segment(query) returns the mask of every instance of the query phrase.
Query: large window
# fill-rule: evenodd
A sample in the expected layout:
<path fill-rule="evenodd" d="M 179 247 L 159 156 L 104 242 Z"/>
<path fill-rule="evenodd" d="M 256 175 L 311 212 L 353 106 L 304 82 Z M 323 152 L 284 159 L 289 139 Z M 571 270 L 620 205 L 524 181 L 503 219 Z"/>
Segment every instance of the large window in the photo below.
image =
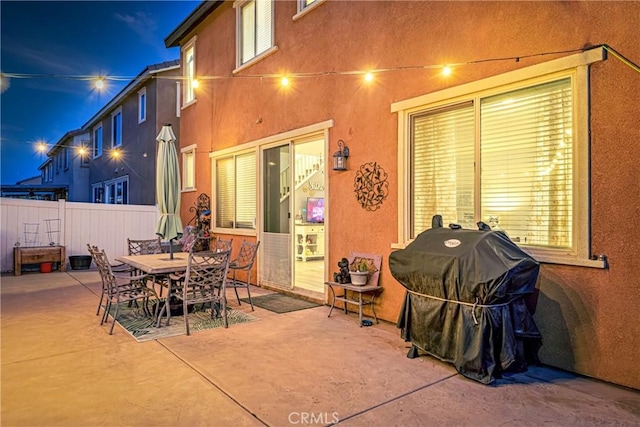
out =
<path fill-rule="evenodd" d="M 195 101 L 195 85 L 197 84 L 195 81 L 196 77 L 195 36 L 182 48 L 183 74 L 183 105 L 186 105 Z"/>
<path fill-rule="evenodd" d="M 255 229 L 256 213 L 256 159 L 254 151 L 229 157 L 217 159 L 215 163 L 216 167 L 216 227 L 236 229 Z"/>
<path fill-rule="evenodd" d="M 93 158 L 101 157 L 103 148 L 103 130 L 102 123 L 93 129 Z"/>
<path fill-rule="evenodd" d="M 195 190 L 195 161 L 196 145 L 192 145 L 182 149 L 182 164 L 183 168 L 182 181 L 183 188 L 181 189 L 187 191 L 191 190 Z"/>
<path fill-rule="evenodd" d="M 465 228 L 475 229 L 479 221 L 506 232 L 511 239 L 542 261 L 584 264 L 589 252 L 588 189 L 588 64 L 602 59 L 601 53 L 588 51 L 584 53 L 394 104 L 391 109 L 398 112 L 402 135 L 399 147 L 404 171 L 399 190 L 401 195 L 399 232 L 401 241 L 408 242 L 430 226 L 433 215 L 442 215 L 445 226 L 454 222 Z"/>
<path fill-rule="evenodd" d="M 238 67 L 265 52 L 273 46 L 273 4 L 272 0 L 250 0 L 245 2 L 239 2 L 238 13 L 238 46 L 239 50 L 238 55 Z"/>
<path fill-rule="evenodd" d="M 122 144 L 122 111 L 121 107 L 112 114 L 112 135 L 111 144 L 112 148 L 120 147 Z"/>
<path fill-rule="evenodd" d="M 475 228 L 476 221 L 483 221 L 495 229 L 504 229 L 514 241 L 526 245 L 568 249 L 572 243 L 573 190 L 572 153 L 573 140 L 572 91 L 571 78 L 568 77 L 492 96 L 479 97 L 463 104 L 422 112 L 411 116 L 413 185 L 412 193 L 412 238 L 428 227 L 434 214 L 441 214 L 445 223 L 457 223 L 466 228 Z M 476 193 L 479 203 L 476 207 Z"/>

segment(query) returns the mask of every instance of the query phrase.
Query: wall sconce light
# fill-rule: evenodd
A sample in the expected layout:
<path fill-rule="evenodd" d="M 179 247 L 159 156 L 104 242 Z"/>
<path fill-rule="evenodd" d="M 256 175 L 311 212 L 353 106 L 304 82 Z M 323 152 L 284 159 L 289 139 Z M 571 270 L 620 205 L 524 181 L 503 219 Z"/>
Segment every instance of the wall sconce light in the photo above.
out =
<path fill-rule="evenodd" d="M 342 171 L 346 170 L 346 160 L 349 156 L 349 148 L 345 145 L 343 140 L 339 140 L 338 143 L 339 150 L 333 154 L 333 170 Z"/>

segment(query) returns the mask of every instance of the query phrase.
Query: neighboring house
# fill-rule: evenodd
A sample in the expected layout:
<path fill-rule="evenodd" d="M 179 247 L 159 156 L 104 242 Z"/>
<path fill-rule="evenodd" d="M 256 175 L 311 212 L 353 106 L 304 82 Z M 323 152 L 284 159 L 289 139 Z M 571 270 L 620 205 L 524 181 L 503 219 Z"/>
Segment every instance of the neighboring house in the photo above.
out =
<path fill-rule="evenodd" d="M 77 129 L 66 133 L 47 153 L 47 160 L 40 166 L 42 182 L 48 186 L 52 187 L 59 186 L 64 186 L 68 188 L 67 200 L 74 202 L 91 202 L 91 197 L 89 179 L 89 133 L 81 129 Z"/>
<path fill-rule="evenodd" d="M 49 185 L 43 184 L 43 174 L 18 181 L 15 185 L 0 185 L 0 197 L 27 199 L 40 200 L 53 200 L 66 199 L 68 195 L 68 185 Z M 52 162 L 48 159 L 41 167 Z"/>
<path fill-rule="evenodd" d="M 376 303 L 377 316 L 395 323 L 406 291 L 390 274 L 387 261 L 392 251 L 406 246 L 440 214 L 445 221 L 474 229 L 478 220 L 504 229 L 515 242 L 541 262 L 534 316 L 544 341 L 539 355 L 543 363 L 625 386 L 640 388 L 637 349 L 640 345 L 640 324 L 633 316 L 640 303 L 640 230 L 636 225 L 640 211 L 640 172 L 635 154 L 640 140 L 640 81 L 637 33 L 640 2 L 420 2 L 277 1 L 239 0 L 235 2 L 204 2 L 164 40 L 168 47 L 181 47 L 182 72 L 180 145 L 183 158 L 183 178 L 182 219 L 188 221 L 199 193 L 210 194 L 214 234 L 262 241 L 256 280 L 260 285 L 303 293 L 299 272 L 315 261 L 300 260 L 300 244 L 304 255 L 317 256 L 322 264 L 312 291 L 326 298 L 323 281 L 331 278 L 339 260 L 353 251 L 380 254 L 384 259 L 379 284 L 385 289 Z M 319 192 L 325 199 L 324 223 L 309 223 L 305 198 Z M 332 170 L 334 152 L 346 145 L 350 149 L 345 170 Z"/>
<path fill-rule="evenodd" d="M 180 68 L 178 59 L 148 66 L 85 124 L 81 129 L 90 135 L 89 171 L 90 201 L 96 203 L 150 205 L 156 204 L 155 184 L 157 136 L 164 123 L 171 123 L 177 139 L 180 135 L 179 112 L 177 108 L 177 90 L 179 83 Z"/>

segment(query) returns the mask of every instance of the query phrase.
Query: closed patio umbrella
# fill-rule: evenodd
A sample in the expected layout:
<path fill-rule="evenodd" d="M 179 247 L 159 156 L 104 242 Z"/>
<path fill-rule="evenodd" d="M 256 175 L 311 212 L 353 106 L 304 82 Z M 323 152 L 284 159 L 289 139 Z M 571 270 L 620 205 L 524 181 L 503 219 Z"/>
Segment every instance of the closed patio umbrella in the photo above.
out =
<path fill-rule="evenodd" d="M 176 139 L 170 124 L 164 124 L 156 139 L 158 142 L 158 149 L 156 169 L 156 188 L 157 202 L 160 213 L 160 217 L 156 229 L 156 234 L 162 238 L 169 241 L 170 251 L 170 259 L 173 259 L 172 240 L 181 237 L 183 228 L 180 216 L 180 178 L 177 152 L 174 143 Z"/>

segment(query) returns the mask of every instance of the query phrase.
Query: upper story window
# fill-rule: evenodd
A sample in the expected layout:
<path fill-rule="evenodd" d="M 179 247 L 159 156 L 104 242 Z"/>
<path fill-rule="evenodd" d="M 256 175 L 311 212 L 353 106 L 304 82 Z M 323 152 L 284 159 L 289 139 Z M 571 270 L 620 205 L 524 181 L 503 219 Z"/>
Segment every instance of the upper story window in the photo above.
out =
<path fill-rule="evenodd" d="M 192 145 L 182 149 L 182 164 L 183 168 L 182 181 L 183 188 L 181 189 L 187 191 L 195 189 L 195 161 L 196 145 Z"/>
<path fill-rule="evenodd" d="M 64 147 L 62 148 L 63 156 L 63 166 L 64 170 L 67 170 L 69 168 L 70 162 L 70 148 L 66 147 Z"/>
<path fill-rule="evenodd" d="M 249 0 L 237 2 L 237 35 L 238 57 L 238 67 L 252 60 L 273 47 L 273 0 Z"/>
<path fill-rule="evenodd" d="M 146 93 L 146 87 L 145 87 L 138 92 L 138 123 L 142 123 L 142 122 L 146 121 L 147 110 Z"/>
<path fill-rule="evenodd" d="M 191 103 L 195 101 L 195 89 L 197 85 L 196 76 L 196 65 L 195 46 L 196 38 L 194 37 L 182 48 L 183 74 L 183 106 Z"/>
<path fill-rule="evenodd" d="M 546 63 L 394 104 L 392 110 L 398 111 L 402 133 L 399 149 L 407 167 L 402 172 L 399 192 L 406 195 L 399 205 L 401 241 L 407 242 L 431 226 L 431 218 L 437 214 L 442 215 L 444 224 L 456 223 L 472 230 L 480 220 L 495 229 L 504 230 L 512 240 L 540 261 L 583 265 L 589 256 L 588 185 L 588 63 L 598 60 L 597 53 L 584 52 L 564 60 Z"/>
<path fill-rule="evenodd" d="M 111 145 L 112 148 L 119 147 L 122 145 L 122 108 L 120 107 L 111 115 L 112 125 L 111 130 L 112 134 Z"/>
<path fill-rule="evenodd" d="M 93 129 L 93 142 L 92 140 L 93 145 L 92 156 L 94 159 L 101 156 L 103 151 L 103 128 L 101 123 Z"/>
<path fill-rule="evenodd" d="M 228 157 L 217 159 L 215 163 L 216 212 L 215 223 L 217 228 L 242 229 L 255 229 L 256 213 L 256 184 L 257 180 L 256 171 L 256 153 L 252 152 L 235 155 Z"/>

